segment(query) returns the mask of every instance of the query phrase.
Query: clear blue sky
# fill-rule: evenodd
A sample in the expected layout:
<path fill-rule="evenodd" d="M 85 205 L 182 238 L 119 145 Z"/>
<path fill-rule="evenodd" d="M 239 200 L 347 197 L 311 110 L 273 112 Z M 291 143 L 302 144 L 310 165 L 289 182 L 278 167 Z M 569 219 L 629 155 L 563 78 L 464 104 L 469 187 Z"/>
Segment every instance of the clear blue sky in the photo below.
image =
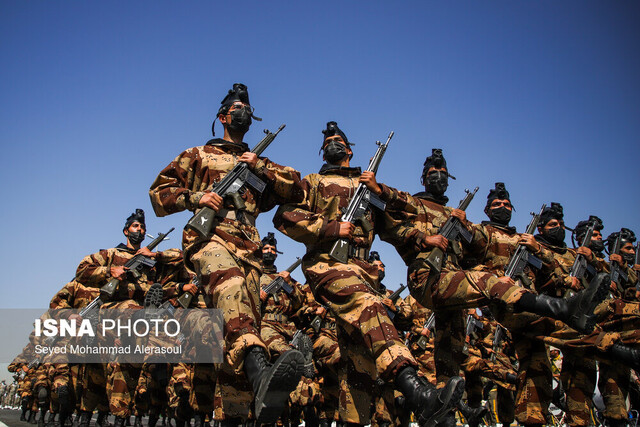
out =
<path fill-rule="evenodd" d="M 604 219 L 605 235 L 624 226 L 639 232 L 640 86 L 640 3 L 633 1 L 490 1 L 324 2 L 112 1 L 4 1 L 0 2 L 0 135 L 3 163 L 0 173 L 4 198 L 0 219 L 1 307 L 45 307 L 53 294 L 71 279 L 82 256 L 121 243 L 124 219 L 137 207 L 145 209 L 150 234 L 177 227 L 170 242 L 161 248 L 179 246 L 179 233 L 190 214 L 155 218 L 146 192 L 159 171 L 184 149 L 205 143 L 211 136 L 210 126 L 221 99 L 234 82 L 247 83 L 256 113 L 265 120 L 255 124 L 245 140 L 252 146 L 261 138 L 261 129 L 287 123 L 287 128 L 265 154 L 274 161 L 295 167 L 304 175 L 317 171 L 321 164 L 318 151 L 325 122 L 335 119 L 356 145 L 353 164 L 365 165 L 375 149 L 374 141 L 396 132 L 379 172 L 379 180 L 412 193 L 420 190 L 419 177 L 425 156 L 435 147 L 443 148 L 451 173 L 458 177 L 447 192 L 455 205 L 466 188 L 481 187 L 469 210 L 469 219 L 481 222 L 487 193 L 496 181 L 505 181 L 516 207 L 513 222 L 521 231 L 542 203 L 562 202 L 569 226 L 593 213 Z M 391 246 L 377 241 L 373 247 L 381 251 L 389 268 L 386 283 L 391 287 L 405 280 L 405 267 Z M 286 251 L 277 264 L 284 269 L 304 248 L 278 233 L 280 248 Z M 272 211 L 259 219 L 261 235 L 272 230 Z"/>

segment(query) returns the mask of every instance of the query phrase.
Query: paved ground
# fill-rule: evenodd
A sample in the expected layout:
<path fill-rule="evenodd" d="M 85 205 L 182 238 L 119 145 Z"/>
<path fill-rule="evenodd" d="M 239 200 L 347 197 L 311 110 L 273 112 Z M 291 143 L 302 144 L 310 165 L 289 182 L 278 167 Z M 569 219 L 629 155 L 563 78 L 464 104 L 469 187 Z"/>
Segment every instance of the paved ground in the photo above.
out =
<path fill-rule="evenodd" d="M 33 427 L 34 425 L 23 421 L 19 421 L 20 416 L 22 411 L 18 410 L 2 409 L 0 411 L 0 423 L 4 423 L 4 425 L 11 427 L 16 426 L 28 427 Z M 3 427 L 2 424 L 0 424 L 0 427 Z"/>

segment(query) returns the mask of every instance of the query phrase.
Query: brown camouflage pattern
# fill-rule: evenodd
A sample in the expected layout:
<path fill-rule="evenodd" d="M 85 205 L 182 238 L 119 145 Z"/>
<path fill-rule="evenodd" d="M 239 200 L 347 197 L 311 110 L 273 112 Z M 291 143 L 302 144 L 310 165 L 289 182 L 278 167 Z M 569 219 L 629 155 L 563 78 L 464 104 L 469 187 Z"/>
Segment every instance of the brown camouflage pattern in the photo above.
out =
<path fill-rule="evenodd" d="M 317 301 L 329 308 L 342 331 L 346 332 L 352 344 L 368 349 L 364 354 L 374 359 L 374 366 L 382 378 L 393 379 L 400 367 L 417 364 L 404 344 L 381 302 L 379 294 L 375 290 L 378 274 L 376 266 L 363 260 L 350 258 L 346 265 L 335 261 L 327 255 L 331 245 L 336 239 L 341 209 L 346 207 L 358 184 L 360 168 L 342 168 L 331 170 L 324 174 L 310 174 L 301 181 L 305 197 L 302 203 L 283 205 L 274 216 L 274 226 L 288 236 L 307 245 L 307 253 L 303 259 L 303 271 Z M 351 241 L 354 246 L 369 249 L 373 241 L 374 229 L 367 233 L 358 222 Z M 374 372 L 367 369 L 362 370 L 354 369 L 353 372 Z M 369 212 L 369 221 L 375 226 L 374 219 Z"/>

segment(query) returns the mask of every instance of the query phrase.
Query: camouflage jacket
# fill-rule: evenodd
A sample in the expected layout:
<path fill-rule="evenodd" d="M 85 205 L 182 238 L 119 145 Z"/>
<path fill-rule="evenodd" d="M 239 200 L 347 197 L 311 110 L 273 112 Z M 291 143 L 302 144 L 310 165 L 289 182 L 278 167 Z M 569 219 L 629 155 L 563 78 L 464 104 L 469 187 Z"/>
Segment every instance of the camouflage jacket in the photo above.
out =
<path fill-rule="evenodd" d="M 477 237 L 467 249 L 462 262 L 463 267 L 475 270 L 490 272 L 499 277 L 505 275 L 505 270 L 517 248 L 521 234 L 517 233 L 513 227 L 505 227 L 487 222 L 482 223 L 474 226 L 477 234 Z M 552 252 L 540 244 L 540 250 L 532 255 L 540 258 L 543 263 L 543 268 L 553 264 L 554 258 L 553 252 Z M 535 289 L 533 282 L 535 281 L 536 273 L 529 264 L 525 269 L 525 275 L 528 280 L 523 285 L 530 289 Z"/>
<path fill-rule="evenodd" d="M 165 251 L 158 252 L 155 258 L 156 264 L 152 269 L 143 269 L 140 279 L 134 280 L 128 278 L 120 283 L 114 301 L 131 299 L 142 302 L 144 295 L 153 283 L 160 282 L 163 286 L 171 287 L 173 282 L 183 275 L 184 271 L 181 251 L 177 249 L 170 249 Z M 103 287 L 111 278 L 110 267 L 115 266 L 124 266 L 135 255 L 135 251 L 122 244 L 114 248 L 101 250 L 94 254 L 86 256 L 81 262 L 77 268 L 75 280 L 89 287 Z"/>
<path fill-rule="evenodd" d="M 217 213 L 218 220 L 210 236 L 200 237 L 192 230 L 185 230 L 183 237 L 183 248 L 185 252 L 185 259 L 189 259 L 189 253 L 203 243 L 214 239 L 226 247 L 237 257 L 259 269 L 260 263 L 256 253 L 260 245 L 260 238 L 254 222 L 259 213 L 269 211 L 278 204 L 301 201 L 300 173 L 289 167 L 281 166 L 265 158 L 259 158 L 253 173 L 266 183 L 266 187 L 261 194 L 250 187 L 241 189 L 241 196 L 246 206 L 241 216 L 231 204 L 226 203 L 224 209 Z M 205 145 L 192 148 L 183 152 L 161 171 L 149 190 L 152 205 L 156 214 L 160 217 L 186 210 L 194 212 L 199 209 L 199 200 L 236 165 L 238 157 L 250 149 L 245 143 L 237 144 L 220 139 L 212 139 Z"/>
<path fill-rule="evenodd" d="M 539 234 L 534 237 L 540 244 L 553 253 L 554 257 L 553 261 L 545 266 L 546 267 L 537 273 L 536 280 L 536 285 L 538 292 L 549 295 L 558 297 L 562 297 L 569 291 L 578 291 L 586 286 L 585 279 L 581 280 L 579 285 L 579 289 L 572 289 L 572 284 L 569 274 L 575 261 L 576 250 L 565 247 L 559 247 L 550 244 Z"/>
<path fill-rule="evenodd" d="M 79 309 L 84 307 L 100 295 L 99 288 L 93 287 L 86 287 L 76 280 L 75 279 L 68 283 L 59 291 L 55 294 L 50 303 L 49 309 Z"/>
<path fill-rule="evenodd" d="M 381 239 L 393 244 L 408 267 L 421 251 L 420 244 L 424 237 L 438 234 L 439 230 L 445 223 L 449 217 L 453 208 L 441 205 L 435 202 L 422 197 L 421 193 L 412 196 L 405 192 L 390 189 L 390 194 L 387 198 L 387 210 L 384 216 L 385 220 L 384 230 L 380 232 Z M 443 271 L 460 269 L 459 261 L 463 254 L 461 242 L 451 241 L 447 251 L 446 264 L 443 265 Z M 473 244 L 478 245 L 477 241 L 481 236 L 477 226 L 467 221 L 464 226 L 473 234 Z"/>
<path fill-rule="evenodd" d="M 343 209 L 347 207 L 359 184 L 361 169 L 357 167 L 335 167 L 324 165 L 319 173 L 307 175 L 302 181 L 302 187 L 304 194 L 304 199 L 299 203 L 284 205 L 279 209 L 274 218 L 275 227 L 291 238 L 306 245 L 307 249 L 307 255 L 317 253 L 327 253 L 333 244 L 338 238 L 339 225 Z M 368 232 L 364 230 L 361 223 L 357 221 L 351 242 L 353 246 L 361 248 L 371 248 L 375 235 L 375 229 Z M 366 218 L 375 228 L 377 222 L 371 210 L 367 210 Z M 388 187 L 381 184 L 384 193 L 379 197 L 383 200 L 390 194 Z"/>
<path fill-rule="evenodd" d="M 274 295 L 268 294 L 267 298 L 262 304 L 263 320 L 280 322 L 284 323 L 293 321 L 293 318 L 304 305 L 306 297 L 301 288 L 301 285 L 292 278 L 291 282 L 287 282 L 293 289 L 290 295 L 283 288 Z M 278 270 L 272 266 L 270 267 L 263 267 L 263 273 L 260 278 L 260 287 L 263 288 L 271 283 L 277 276 Z"/>

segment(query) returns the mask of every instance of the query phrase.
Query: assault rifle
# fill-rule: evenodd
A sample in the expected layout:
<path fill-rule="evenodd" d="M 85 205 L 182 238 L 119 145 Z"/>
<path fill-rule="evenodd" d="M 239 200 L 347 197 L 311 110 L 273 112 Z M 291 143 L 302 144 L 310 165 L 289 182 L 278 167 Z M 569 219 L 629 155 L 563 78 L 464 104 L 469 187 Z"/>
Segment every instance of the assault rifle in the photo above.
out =
<path fill-rule="evenodd" d="M 471 344 L 472 336 L 476 329 L 482 330 L 484 327 L 483 323 L 479 320 L 475 318 L 472 314 L 468 314 L 466 321 L 466 330 L 465 341 L 463 349 L 463 354 L 468 354 L 469 350 L 469 345 Z"/>
<path fill-rule="evenodd" d="M 622 289 L 622 284 L 628 282 L 628 276 L 626 273 L 618 263 L 614 261 L 615 262 L 611 262 L 611 275 L 610 277 L 612 282 L 616 283 L 619 289 Z M 613 246 L 612 250 L 609 254 L 619 254 L 622 244 L 622 240 L 623 234 L 621 230 L 616 239 Z"/>
<path fill-rule="evenodd" d="M 450 216 L 445 223 L 440 229 L 438 234 L 450 241 L 459 241 L 461 237 L 468 243 L 470 243 L 473 237 L 471 232 L 462 224 L 458 218 Z M 445 254 L 441 249 L 436 247 L 431 252 L 425 261 L 434 273 L 439 274 L 442 268 Z M 458 207 L 459 210 L 465 211 L 474 197 L 479 188 L 478 186 L 471 192 L 467 189 L 465 189 L 466 196 L 461 201 Z"/>
<path fill-rule="evenodd" d="M 288 294 L 292 294 L 293 288 L 281 276 L 277 276 L 272 282 L 262 288 L 262 290 L 273 295 L 277 294 L 281 288 Z M 288 268 L 285 270 L 291 274 L 302 262 L 301 258 L 298 257 L 296 261 Z"/>
<path fill-rule="evenodd" d="M 190 305 L 194 295 L 192 293 L 188 292 L 184 292 L 178 297 L 177 302 L 185 309 L 187 309 Z M 195 285 L 199 288 L 200 286 L 200 282 L 197 276 L 196 276 L 192 279 L 191 283 Z"/>
<path fill-rule="evenodd" d="M 542 261 L 538 258 L 531 254 L 526 246 L 519 244 L 505 269 L 505 276 L 512 278 L 514 280 L 519 280 L 528 287 L 529 281 L 528 277 L 524 273 L 524 268 L 529 264 L 538 269 L 542 268 Z M 531 212 L 532 218 L 524 233 L 528 234 L 533 234 L 538 225 L 542 213 L 546 207 L 546 204 L 543 204 L 540 211 L 537 215 L 533 212 Z"/>
<path fill-rule="evenodd" d="M 493 362 L 495 362 L 501 346 L 505 336 L 505 330 L 503 326 L 499 324 L 497 324 L 492 344 L 492 353 L 489 359 Z"/>
<path fill-rule="evenodd" d="M 405 288 L 406 290 L 406 285 L 402 284 L 401 284 L 400 288 L 392 293 L 388 297 L 394 304 L 398 299 L 401 293 Z M 391 320 L 394 318 L 396 313 L 388 307 L 385 307 L 387 311 L 387 313 Z"/>
<path fill-rule="evenodd" d="M 238 162 L 229 173 L 228 173 L 218 182 L 212 185 L 211 191 L 224 198 L 228 196 L 236 209 L 241 211 L 246 207 L 239 193 L 242 187 L 246 185 L 250 186 L 260 193 L 264 191 L 266 185 L 263 181 L 250 171 L 248 164 L 244 162 Z M 207 236 L 211 231 L 216 213 L 213 209 L 205 206 L 200 209 L 186 224 L 185 228 L 189 227 L 196 231 L 201 236 Z M 260 155 L 274 140 L 281 130 L 285 128 L 285 124 L 282 124 L 274 134 L 265 129 L 265 136 L 250 152 Z"/>
<path fill-rule="evenodd" d="M 156 261 L 146 256 L 139 254 L 137 254 L 127 262 L 124 266 L 126 269 L 126 273 L 134 279 L 140 278 L 144 269 L 155 267 Z M 96 298 L 101 300 L 97 304 L 94 299 L 80 314 L 81 316 L 87 313 L 86 308 L 93 304 L 92 308 L 98 307 L 104 302 L 111 300 L 115 294 L 121 280 L 113 278 L 110 281 L 100 289 L 100 297 Z M 169 234 L 176 228 L 172 227 L 167 233 L 158 233 L 158 235 L 149 245 L 145 246 L 151 251 L 161 243 L 165 238 Z"/>
<path fill-rule="evenodd" d="M 357 188 L 353 197 L 349 203 L 341 217 L 340 221 L 354 223 L 359 220 L 362 227 L 365 232 L 370 232 L 373 228 L 372 224 L 365 218 L 365 214 L 371 204 L 382 211 L 386 209 L 386 204 L 367 188 L 364 183 L 360 183 Z M 335 260 L 346 264 L 350 255 L 351 246 L 348 239 L 343 238 L 336 241 L 328 254 Z M 371 160 L 366 171 L 371 171 L 376 173 L 390 141 L 394 134 L 393 130 L 389 135 L 385 144 L 382 144 L 377 140 L 378 149 Z"/>
<path fill-rule="evenodd" d="M 596 272 L 595 268 L 588 263 L 586 257 L 579 253 L 576 256 L 574 263 L 569 274 L 570 277 L 575 277 L 579 279 L 583 278 L 588 271 L 591 277 L 595 276 Z M 589 225 L 580 246 L 587 247 L 590 245 L 595 226 L 596 225 L 593 220 Z"/>
<path fill-rule="evenodd" d="M 423 330 L 425 327 L 428 331 L 433 332 L 435 328 L 435 313 L 432 313 L 423 326 Z M 421 335 L 417 342 L 417 344 L 422 350 L 426 350 L 429 338 L 425 335 Z"/>

